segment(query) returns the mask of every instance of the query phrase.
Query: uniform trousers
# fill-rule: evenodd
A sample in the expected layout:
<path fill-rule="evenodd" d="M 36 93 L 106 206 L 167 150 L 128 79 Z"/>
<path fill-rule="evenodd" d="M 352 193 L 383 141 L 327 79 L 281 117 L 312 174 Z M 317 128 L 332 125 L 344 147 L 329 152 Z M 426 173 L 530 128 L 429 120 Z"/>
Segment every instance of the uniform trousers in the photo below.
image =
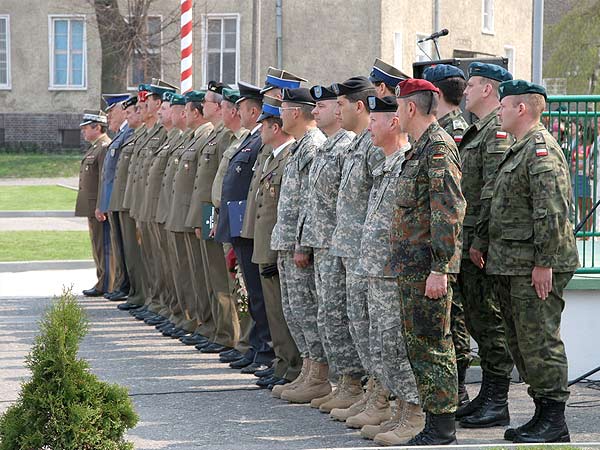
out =
<path fill-rule="evenodd" d="M 129 211 L 120 211 L 119 214 L 121 227 L 123 238 L 123 246 L 125 257 L 127 271 L 130 283 L 130 288 L 127 301 L 128 303 L 140 306 L 144 304 L 146 296 L 144 290 L 142 268 L 142 261 L 141 250 L 138 241 L 135 222 L 130 216 Z"/>
<path fill-rule="evenodd" d="M 329 255 L 329 249 L 314 249 L 315 259 L 315 280 L 318 304 L 318 314 L 317 319 L 319 328 L 328 362 L 331 370 L 336 376 L 347 375 L 356 378 L 364 375 L 364 371 L 350 333 L 350 326 L 346 302 L 346 277 L 345 268 L 340 257 Z"/>
<path fill-rule="evenodd" d="M 110 227 L 107 221 L 100 222 L 94 217 L 88 217 L 88 227 L 92 248 L 92 253 L 96 269 L 97 282 L 94 287 L 97 290 L 104 293 L 109 291 L 111 282 L 110 255 Z"/>
<path fill-rule="evenodd" d="M 553 273 L 551 291 L 545 301 L 540 299 L 531 285 L 531 275 L 501 276 L 493 276 L 493 285 L 499 301 L 506 328 L 506 332 L 509 348 L 520 375 L 528 385 L 528 394 L 534 399 L 548 399 L 559 402 L 566 402 L 569 396 L 568 385 L 568 366 L 565 348 L 560 335 L 561 316 L 565 305 L 563 295 L 564 289 L 572 277 L 574 272 Z"/>
<path fill-rule="evenodd" d="M 174 280 L 170 268 L 170 264 L 167 239 L 167 232 L 164 228 L 164 224 L 153 222 L 149 225 L 155 247 L 153 252 L 157 265 L 157 276 L 161 278 L 162 291 L 160 292 L 161 300 L 168 312 L 164 315 L 172 322 L 178 325 L 185 319 L 184 313 L 177 301 L 177 297 Z"/>
<path fill-rule="evenodd" d="M 113 258 L 115 278 L 114 279 L 114 290 L 118 290 L 126 294 L 130 291 L 130 283 L 127 271 L 122 232 L 119 216 L 119 213 L 114 211 L 109 211 L 107 214 L 111 232 L 111 251 Z"/>

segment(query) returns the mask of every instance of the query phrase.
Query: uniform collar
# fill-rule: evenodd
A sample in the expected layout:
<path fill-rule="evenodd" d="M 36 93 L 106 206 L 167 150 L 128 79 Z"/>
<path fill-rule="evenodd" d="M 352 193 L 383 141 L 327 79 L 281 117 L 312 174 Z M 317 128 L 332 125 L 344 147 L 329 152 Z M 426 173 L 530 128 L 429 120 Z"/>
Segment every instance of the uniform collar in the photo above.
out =
<path fill-rule="evenodd" d="M 487 115 L 483 118 L 479 120 L 474 124 L 477 130 L 479 131 L 483 128 L 485 127 L 491 122 L 496 119 L 498 115 L 499 107 L 497 107 Z"/>
<path fill-rule="evenodd" d="M 272 154 L 272 158 L 274 159 L 287 147 L 295 142 L 295 141 L 292 137 L 292 139 L 284 143 L 273 150 Z"/>

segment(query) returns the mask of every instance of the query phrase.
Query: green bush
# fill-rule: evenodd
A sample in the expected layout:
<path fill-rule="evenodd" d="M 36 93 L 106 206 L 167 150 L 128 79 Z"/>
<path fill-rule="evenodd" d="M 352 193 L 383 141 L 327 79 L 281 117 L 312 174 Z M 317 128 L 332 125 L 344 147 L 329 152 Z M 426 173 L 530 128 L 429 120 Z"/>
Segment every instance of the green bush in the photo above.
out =
<path fill-rule="evenodd" d="M 87 317 L 70 289 L 65 289 L 61 297 L 50 306 L 40 324 L 40 333 L 36 338 L 32 349 L 25 362 L 32 373 L 30 381 L 24 383 L 18 401 L 8 409 L 0 419 L 0 450 L 116 450 L 133 449 L 133 445 L 123 439 L 124 431 L 136 425 L 138 419 L 126 389 L 120 386 L 100 381 L 91 373 L 87 362 L 77 357 L 79 345 L 89 328 Z"/>

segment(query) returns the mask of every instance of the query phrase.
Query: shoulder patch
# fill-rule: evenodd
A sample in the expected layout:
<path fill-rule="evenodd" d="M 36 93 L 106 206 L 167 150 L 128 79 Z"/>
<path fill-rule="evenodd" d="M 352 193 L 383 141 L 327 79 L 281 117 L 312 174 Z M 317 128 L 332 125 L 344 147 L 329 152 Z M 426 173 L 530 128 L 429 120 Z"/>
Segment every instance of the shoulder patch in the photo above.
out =
<path fill-rule="evenodd" d="M 546 142 L 544 137 L 542 133 L 536 133 L 534 137 L 535 143 L 535 152 L 537 157 L 541 157 L 549 155 L 548 154 L 548 152 Z"/>
<path fill-rule="evenodd" d="M 454 119 L 453 122 L 453 126 L 454 130 L 463 129 L 463 124 L 462 120 L 458 119 Z"/>
<path fill-rule="evenodd" d="M 496 138 L 499 139 L 507 139 L 508 137 L 508 133 L 504 131 L 496 131 Z"/>
<path fill-rule="evenodd" d="M 458 144 L 462 142 L 463 138 L 463 136 L 462 134 L 458 134 L 453 137 L 454 141 Z"/>

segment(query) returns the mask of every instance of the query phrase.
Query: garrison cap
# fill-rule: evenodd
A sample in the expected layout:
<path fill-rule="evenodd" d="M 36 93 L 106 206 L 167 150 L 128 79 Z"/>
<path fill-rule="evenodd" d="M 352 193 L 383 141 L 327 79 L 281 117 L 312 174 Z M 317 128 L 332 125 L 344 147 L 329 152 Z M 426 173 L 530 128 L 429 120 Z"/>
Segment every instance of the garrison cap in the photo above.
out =
<path fill-rule="evenodd" d="M 186 101 L 184 95 L 176 93 L 171 93 L 170 95 L 170 99 L 169 101 L 172 106 L 175 105 L 185 105 Z"/>
<path fill-rule="evenodd" d="M 402 98 L 407 97 L 421 91 L 430 91 L 439 94 L 439 89 L 430 82 L 426 80 L 422 79 L 410 78 L 399 83 L 396 87 L 395 93 L 397 98 Z"/>
<path fill-rule="evenodd" d="M 280 117 L 280 112 L 279 108 L 281 107 L 282 101 L 276 98 L 265 96 L 262 107 L 262 111 L 261 115 L 257 118 L 257 123 L 261 121 L 270 117 Z"/>
<path fill-rule="evenodd" d="M 81 127 L 90 124 L 94 123 L 98 123 L 102 125 L 107 125 L 107 117 L 105 113 L 101 110 L 84 110 L 82 121 L 79 125 Z"/>
<path fill-rule="evenodd" d="M 498 89 L 500 99 L 509 96 L 527 94 L 537 94 L 542 95 L 546 100 L 547 98 L 546 91 L 544 87 L 540 85 L 523 80 L 509 80 L 501 83 Z"/>
<path fill-rule="evenodd" d="M 131 96 L 121 104 L 123 109 L 127 109 L 128 107 L 136 105 L 138 101 L 138 97 L 134 95 L 132 96 Z"/>
<path fill-rule="evenodd" d="M 157 95 L 162 98 L 163 94 L 166 92 L 175 92 L 179 89 L 175 86 L 162 80 L 155 78 L 153 78 L 149 88 L 151 94 Z"/>
<path fill-rule="evenodd" d="M 239 100 L 241 96 L 239 90 L 231 89 L 227 88 L 223 88 L 222 93 L 223 100 L 227 101 L 234 104 Z"/>
<path fill-rule="evenodd" d="M 275 88 L 296 88 L 300 87 L 301 82 L 306 82 L 308 81 L 285 70 L 272 67 L 267 68 L 267 75 L 265 81 L 265 86 L 261 89 L 261 93 L 263 94 L 268 91 Z"/>
<path fill-rule="evenodd" d="M 238 85 L 240 94 L 240 98 L 235 102 L 238 104 L 245 100 L 250 99 L 255 99 L 261 101 L 263 100 L 263 95 L 261 92 L 261 88 L 245 82 L 239 80 Z"/>
<path fill-rule="evenodd" d="M 468 71 L 469 73 L 469 77 L 475 76 L 479 76 L 491 79 L 502 82 L 514 79 L 513 78 L 512 74 L 502 67 L 495 64 L 491 64 L 478 62 L 474 62 L 469 65 Z"/>
<path fill-rule="evenodd" d="M 373 89 L 373 85 L 371 81 L 366 77 L 362 76 L 356 76 L 348 79 L 342 83 L 333 83 L 331 86 L 331 90 L 339 96 L 344 95 L 356 93 L 364 91 L 368 89 Z"/>
<path fill-rule="evenodd" d="M 282 102 L 285 102 L 315 106 L 315 101 L 312 96 L 309 89 L 305 88 L 284 88 L 283 91 L 283 95 Z"/>
<path fill-rule="evenodd" d="M 377 82 L 382 82 L 390 86 L 394 87 L 401 81 L 410 77 L 403 72 L 378 58 L 376 58 L 371 72 L 369 78 L 370 81 L 374 83 Z"/>
<path fill-rule="evenodd" d="M 435 83 L 448 78 L 459 77 L 463 79 L 466 79 L 464 72 L 459 68 L 455 66 L 446 64 L 436 64 L 438 65 L 433 65 L 426 68 L 423 73 L 423 78 L 431 83 Z"/>
<path fill-rule="evenodd" d="M 317 85 L 310 88 L 310 93 L 314 100 L 316 101 L 331 100 L 335 100 L 337 97 L 336 93 L 331 89 L 331 86 L 327 87 L 319 85 Z"/>
<path fill-rule="evenodd" d="M 107 106 L 106 111 L 107 112 L 109 111 L 119 103 L 123 102 L 129 98 L 131 94 L 125 93 L 122 93 L 118 94 L 102 94 L 102 97 Z"/>
<path fill-rule="evenodd" d="M 194 90 L 190 90 L 192 91 L 189 91 L 184 94 L 185 102 L 186 103 L 195 102 L 199 103 L 203 101 L 205 97 L 206 91 L 202 90 L 200 91 Z"/>
<path fill-rule="evenodd" d="M 208 82 L 207 89 L 217 94 L 222 95 L 222 92 L 224 88 L 230 88 L 230 86 L 224 83 L 213 80 L 212 80 Z"/>
<path fill-rule="evenodd" d="M 381 99 L 375 96 L 369 96 L 367 100 L 369 109 L 371 113 L 384 112 L 395 112 L 397 109 L 397 101 L 395 96 L 386 96 Z"/>

